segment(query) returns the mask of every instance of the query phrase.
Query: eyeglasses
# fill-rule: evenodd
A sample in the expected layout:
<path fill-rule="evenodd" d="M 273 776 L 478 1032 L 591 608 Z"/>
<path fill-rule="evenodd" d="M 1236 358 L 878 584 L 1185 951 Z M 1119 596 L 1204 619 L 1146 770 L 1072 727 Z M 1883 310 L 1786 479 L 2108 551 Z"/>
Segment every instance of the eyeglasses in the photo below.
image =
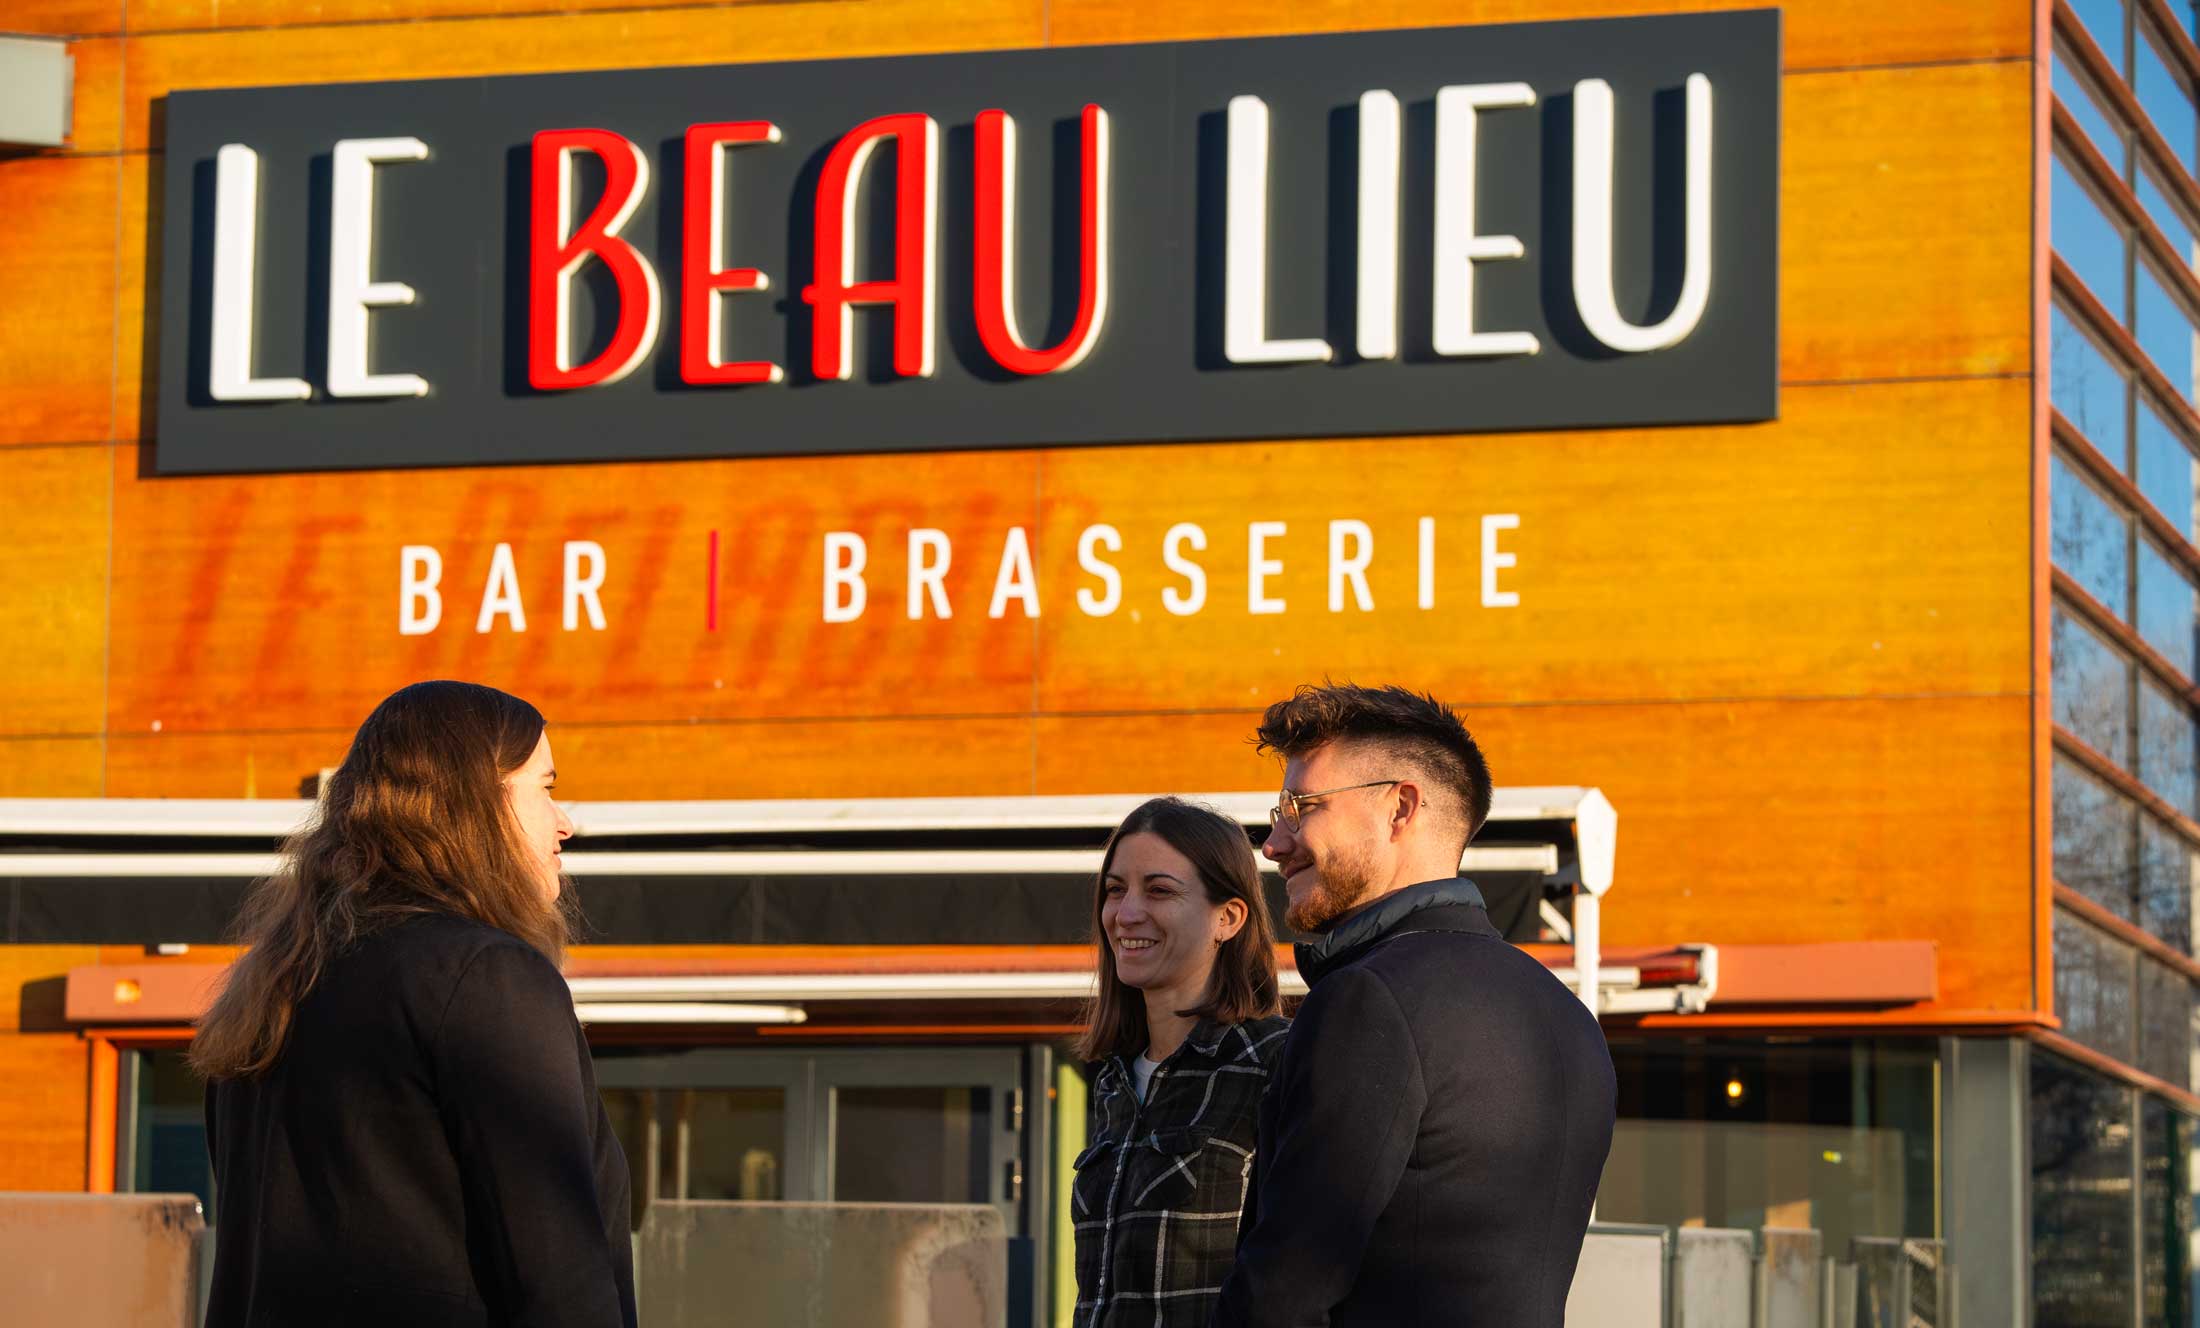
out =
<path fill-rule="evenodd" d="M 1307 807 L 1319 800 L 1344 792 L 1371 787 L 1386 787 L 1404 782 L 1396 779 L 1388 779 L 1345 786 L 1308 793 L 1297 793 L 1287 790 L 1281 791 L 1279 804 L 1270 810 L 1269 819 L 1271 829 L 1279 825 L 1295 831 L 1300 825 Z"/>

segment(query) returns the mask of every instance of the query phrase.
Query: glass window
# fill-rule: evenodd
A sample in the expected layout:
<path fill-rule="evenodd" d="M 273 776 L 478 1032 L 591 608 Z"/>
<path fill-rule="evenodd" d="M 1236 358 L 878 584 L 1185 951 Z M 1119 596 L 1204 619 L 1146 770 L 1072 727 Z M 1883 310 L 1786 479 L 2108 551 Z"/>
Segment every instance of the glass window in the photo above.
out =
<path fill-rule="evenodd" d="M 2124 62 L 2125 0 L 2071 0 L 2071 6 L 2085 30 L 2106 57 L 2111 66 L 2121 70 Z"/>
<path fill-rule="evenodd" d="M 2051 476 L 2051 556 L 2054 564 L 2074 578 L 2096 600 L 2120 617 L 2128 612 L 2128 549 L 2127 521 L 2059 455 L 2053 458 Z"/>
<path fill-rule="evenodd" d="M 2166 281 L 2149 262 L 2137 263 L 2134 273 L 2136 308 L 2133 332 L 2143 351 L 2167 377 L 2173 387 L 2190 401 L 2196 397 L 2196 345 L 2200 345 L 2200 336 L 2196 336 L 2193 318 L 2182 301 L 2172 294 Z"/>
<path fill-rule="evenodd" d="M 1935 1235 L 1938 1186 L 1933 1077 L 1939 1061 L 1929 1043 L 1825 1040 L 1772 1043 L 1742 1039 L 1632 1039 L 1615 1030 L 1611 1050 L 1618 1081 L 1617 1125 L 1597 1200 L 1599 1220 L 1713 1227 L 1797 1226 L 1821 1229 L 1828 1247 L 1847 1251 L 1853 1238 Z"/>
<path fill-rule="evenodd" d="M 903 1203 L 979 1203 L 990 1198 L 991 1091 L 981 1087 L 849 1086 L 837 1088 L 833 1124 L 834 1170 L 833 1199 L 842 1202 Z"/>
<path fill-rule="evenodd" d="M 2154 507 L 2190 541 L 2194 536 L 2196 469 L 2194 456 L 2182 438 L 2143 396 L 2137 416 L 2136 484 Z"/>
<path fill-rule="evenodd" d="M 2181 973 L 2152 958 L 2141 957 L 2138 962 L 2139 990 L 2139 1038 L 2137 1067 L 2177 1087 L 2189 1087 L 2194 1044 L 2192 983 Z"/>
<path fill-rule="evenodd" d="M 2196 676 L 2195 591 L 2191 581 L 2149 541 L 2140 540 L 2137 547 L 2137 613 L 2134 625 L 2142 638 L 2188 678 Z"/>
<path fill-rule="evenodd" d="M 2094 146 L 2114 168 L 2123 170 L 2123 145 L 2114 118 L 2103 108 L 2101 100 L 2093 91 L 2090 81 L 2073 67 L 2059 50 L 2054 57 L 2052 69 L 2053 91 L 2058 100 L 2070 111 Z"/>
<path fill-rule="evenodd" d="M 2057 909 L 2053 923 L 2054 1013 L 2062 1022 L 2062 1034 L 2127 1064 L 2134 1062 L 2136 949 L 2079 919 L 2074 913 Z"/>
<path fill-rule="evenodd" d="M 2195 794 L 2200 792 L 2200 723 L 2196 723 L 2188 706 L 2150 680 L 2140 686 L 2138 716 L 2138 776 L 2147 787 L 2189 817 L 2200 813 Z"/>
<path fill-rule="evenodd" d="M 2053 868 L 2055 879 L 2125 920 L 2134 918 L 2138 808 L 2068 758 L 2057 754 L 2052 770 Z"/>
<path fill-rule="evenodd" d="M 2158 46 L 2149 24 L 2133 43 L 2132 88 L 2142 107 L 2188 174 L 2200 169 L 2200 158 L 2196 158 L 2196 149 L 2200 149 L 2200 118 L 2196 118 L 2191 88 L 2182 76 L 2176 73 Z"/>
<path fill-rule="evenodd" d="M 2134 1093 L 2120 1085 L 2048 1055 L 2035 1053 L 2031 1068 L 2032 1278 L 2035 1321 L 2043 1325 L 2120 1325 L 2135 1322 L 2132 1120 Z"/>
<path fill-rule="evenodd" d="M 2052 618 L 2051 697 L 2054 722 L 2126 769 L 2130 766 L 2128 740 L 2133 666 L 2113 647 L 2058 604 Z"/>
<path fill-rule="evenodd" d="M 2172 201 L 2166 188 L 2161 185 L 2152 168 L 2142 163 L 2135 179 L 2135 193 L 2144 208 L 2188 267 L 2200 262 L 2200 241 L 2196 241 L 2194 228 L 2182 207 Z"/>
<path fill-rule="evenodd" d="M 2200 863 L 2191 846 L 2177 831 L 2151 815 L 2140 816 L 2140 886 L 2137 925 L 2183 953 L 2193 953 L 2192 924 L 2196 865 Z"/>
<path fill-rule="evenodd" d="M 2095 297 L 2118 321 L 2126 321 L 2129 316 L 2124 297 L 2125 235 L 2059 154 L 2054 161 L 2051 198 L 2053 250 L 2065 260 Z"/>
<path fill-rule="evenodd" d="M 2051 315 L 2051 397 L 2055 408 L 2084 434 L 2088 441 L 2121 469 L 2127 466 L 2126 451 L 2125 374 L 2058 304 Z"/>

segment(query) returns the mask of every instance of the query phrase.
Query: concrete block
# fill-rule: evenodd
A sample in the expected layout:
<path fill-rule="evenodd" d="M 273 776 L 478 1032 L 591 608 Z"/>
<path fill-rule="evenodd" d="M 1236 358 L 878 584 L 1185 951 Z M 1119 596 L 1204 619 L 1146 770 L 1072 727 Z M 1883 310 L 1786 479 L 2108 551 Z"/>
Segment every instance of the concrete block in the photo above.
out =
<path fill-rule="evenodd" d="M 1683 1228 L 1676 1232 L 1674 1318 L 1675 1328 L 1751 1328 L 1751 1315 L 1755 1294 L 1755 1237 L 1744 1229 Z"/>
<path fill-rule="evenodd" d="M 1823 1236 L 1818 1230 L 1766 1228 L 1759 1232 L 1758 1295 L 1757 1328 L 1817 1328 L 1821 1297 L 1819 1281 L 1823 1259 Z"/>
<path fill-rule="evenodd" d="M 1660 1226 L 1632 1227 L 1600 1223 L 1588 1232 L 1566 1304 L 1565 1317 L 1566 1328 L 1664 1328 L 1669 1232 Z"/>
<path fill-rule="evenodd" d="M 189 1195 L 103 1195 L 56 1193 L 0 1193 L 0 1297 L 10 1328 L 196 1328 L 200 1305 L 200 1249 L 206 1229 L 199 1200 Z"/>

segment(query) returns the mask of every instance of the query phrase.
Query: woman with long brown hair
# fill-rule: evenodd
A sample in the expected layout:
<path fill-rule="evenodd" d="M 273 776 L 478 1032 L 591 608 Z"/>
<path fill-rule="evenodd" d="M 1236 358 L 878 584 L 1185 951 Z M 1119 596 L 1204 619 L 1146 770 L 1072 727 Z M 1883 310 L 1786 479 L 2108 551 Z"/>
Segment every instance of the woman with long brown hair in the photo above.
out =
<path fill-rule="evenodd" d="M 1156 798 L 1137 807 L 1109 839 L 1094 894 L 1098 979 L 1079 1053 L 1094 1066 L 1088 1145 L 1077 1159 L 1072 1195 L 1078 1293 L 1075 1328 L 1123 1324 L 1204 1328 L 1233 1258 L 1255 1156 L 1257 1107 L 1289 1025 L 1280 1015 L 1274 937 L 1249 839 L 1242 826 L 1208 808 L 1173 798 Z"/>
<path fill-rule="evenodd" d="M 557 856 L 573 827 L 553 797 L 555 774 L 543 716 L 528 702 L 475 683 L 422 682 L 393 693 L 367 719 L 326 787 L 318 817 L 288 844 L 283 870 L 254 887 L 239 922 L 248 949 L 198 1028 L 190 1061 L 208 1079 L 207 1124 L 217 1194 L 216 1259 L 206 1321 L 210 1328 L 250 1325 L 552 1326 L 631 1328 L 635 1322 L 626 1164 L 597 1094 L 591 1058 L 558 967 L 573 915 Z"/>

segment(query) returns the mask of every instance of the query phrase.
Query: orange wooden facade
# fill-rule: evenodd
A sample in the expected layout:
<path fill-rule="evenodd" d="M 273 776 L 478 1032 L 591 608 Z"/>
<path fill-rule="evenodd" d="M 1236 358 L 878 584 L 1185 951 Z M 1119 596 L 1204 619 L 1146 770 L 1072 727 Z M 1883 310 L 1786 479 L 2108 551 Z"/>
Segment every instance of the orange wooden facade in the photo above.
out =
<path fill-rule="evenodd" d="M 1780 261 L 1780 420 L 1732 427 L 208 479 L 147 479 L 163 95 L 188 88 L 964 50 L 1740 7 L 1713 0 L 1325 0 L 1286 6 L 1242 0 L 985 0 L 745 5 L 575 1 L 548 15 L 526 0 L 135 0 L 30 0 L 13 0 L 0 27 L 78 36 L 74 147 L 0 160 L 0 472 L 10 561 L 0 605 L 0 796 L 293 796 L 381 694 L 420 676 L 478 677 L 531 697 L 551 716 L 564 793 L 582 799 L 1004 794 L 1266 787 L 1276 775 L 1243 741 L 1261 704 L 1321 675 L 1407 682 L 1462 703 L 1503 784 L 1597 784 L 1622 812 L 1619 879 L 1605 917 L 1609 943 L 1935 940 L 1938 1000 L 1848 1021 L 1910 1027 L 2036 1023 L 2045 997 L 2043 525 L 2034 204 L 2041 93 L 2032 3 L 1799 0 L 1785 6 Z M 0 1189 L 84 1187 L 91 1148 L 94 1045 L 58 1023 L 60 975 L 88 962 L 143 962 L 138 949 L 0 948 Z M 867 536 L 873 608 L 856 624 L 819 621 L 818 539 L 828 529 Z M 605 632 L 559 630 L 558 550 L 571 537 L 612 548 Z M 915 525 L 953 538 L 952 621 L 902 615 L 901 539 Z M 1350 516 L 1374 531 L 1373 612 L 1326 611 L 1325 525 Z M 446 625 L 427 637 L 396 633 L 397 548 L 424 542 L 445 556 Z M 1206 528 L 1209 607 L 1190 618 L 1161 612 L 1161 531 L 1184 520 Z M 1076 532 L 1098 520 L 1122 529 L 1123 609 L 1102 619 L 1077 611 Z M 475 634 L 474 602 L 495 542 L 513 545 L 532 630 Z M 1041 615 L 985 616 L 1004 531 L 1031 531 Z M 1281 616 L 1247 615 L 1245 522 L 1284 521 Z M 1480 516 L 1511 513 L 1510 609 L 1480 605 Z M 1414 521 L 1439 518 L 1438 606 L 1415 607 Z M 713 530 L 727 543 L 720 630 L 705 627 L 704 549 Z"/>

